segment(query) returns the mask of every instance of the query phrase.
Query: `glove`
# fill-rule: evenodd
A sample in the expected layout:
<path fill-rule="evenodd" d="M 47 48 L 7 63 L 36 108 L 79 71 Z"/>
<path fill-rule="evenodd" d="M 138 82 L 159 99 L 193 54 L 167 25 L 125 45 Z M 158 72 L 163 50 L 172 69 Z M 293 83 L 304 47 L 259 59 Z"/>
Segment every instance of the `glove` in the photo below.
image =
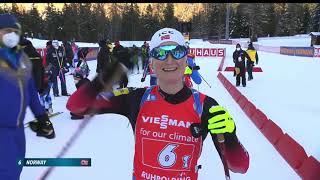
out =
<path fill-rule="evenodd" d="M 145 80 L 145 78 L 141 78 L 141 82 L 144 82 Z"/>
<path fill-rule="evenodd" d="M 191 69 L 196 70 L 200 70 L 200 67 L 199 66 L 195 66 Z"/>
<path fill-rule="evenodd" d="M 240 68 L 239 67 L 235 67 L 235 73 L 236 75 L 240 74 Z"/>
<path fill-rule="evenodd" d="M 50 139 L 55 138 L 55 132 L 52 124 L 47 114 L 46 114 L 36 117 L 37 120 L 29 122 L 30 128 L 33 131 L 37 133 L 37 136 L 41 136 Z"/>
<path fill-rule="evenodd" d="M 210 134 L 215 134 L 230 133 L 234 132 L 235 128 L 235 124 L 232 117 L 231 116 L 227 110 L 221 106 L 214 106 L 209 109 L 209 112 L 213 114 L 213 117 L 208 120 L 208 130 L 212 133 Z"/>
<path fill-rule="evenodd" d="M 127 76 L 127 70 L 126 66 L 121 63 L 118 62 L 118 61 L 114 61 L 116 62 L 107 63 L 103 68 L 101 72 L 98 76 L 101 83 L 105 86 L 106 90 L 108 89 L 112 89 L 112 86 L 118 83 L 123 79 L 123 75 Z"/>

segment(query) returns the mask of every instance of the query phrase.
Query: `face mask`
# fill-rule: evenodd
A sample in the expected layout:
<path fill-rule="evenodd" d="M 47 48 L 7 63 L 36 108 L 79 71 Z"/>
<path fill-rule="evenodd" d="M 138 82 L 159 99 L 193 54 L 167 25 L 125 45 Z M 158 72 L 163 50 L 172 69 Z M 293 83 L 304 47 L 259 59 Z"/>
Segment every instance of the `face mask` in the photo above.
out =
<path fill-rule="evenodd" d="M 13 32 L 9 33 L 8 33 L 4 35 L 3 35 L 2 39 L 3 43 L 6 47 L 12 48 L 18 45 L 20 38 L 20 37 L 17 33 Z"/>
<path fill-rule="evenodd" d="M 52 46 L 56 49 L 58 49 L 59 46 L 58 45 L 54 45 Z"/>
<path fill-rule="evenodd" d="M 241 48 L 236 48 L 237 51 L 241 50 L 239 49 Z"/>

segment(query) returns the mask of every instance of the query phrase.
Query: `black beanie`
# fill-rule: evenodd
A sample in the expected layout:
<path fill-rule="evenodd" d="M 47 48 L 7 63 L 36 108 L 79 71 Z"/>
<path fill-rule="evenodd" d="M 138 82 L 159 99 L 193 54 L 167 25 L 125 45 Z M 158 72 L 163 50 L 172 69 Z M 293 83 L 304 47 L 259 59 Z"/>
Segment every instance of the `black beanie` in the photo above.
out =
<path fill-rule="evenodd" d="M 0 14 L 0 29 L 7 28 L 19 29 L 19 30 L 21 29 L 21 25 L 20 24 L 16 18 L 16 17 L 10 14 L 6 13 L 4 14 Z"/>

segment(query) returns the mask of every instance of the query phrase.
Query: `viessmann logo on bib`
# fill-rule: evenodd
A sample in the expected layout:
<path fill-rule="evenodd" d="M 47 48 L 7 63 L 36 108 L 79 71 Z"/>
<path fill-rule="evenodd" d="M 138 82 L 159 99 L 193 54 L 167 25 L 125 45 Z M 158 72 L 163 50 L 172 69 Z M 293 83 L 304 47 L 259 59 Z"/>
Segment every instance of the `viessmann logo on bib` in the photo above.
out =
<path fill-rule="evenodd" d="M 181 127 L 185 128 L 189 128 L 191 124 L 189 121 L 178 120 L 169 118 L 169 116 L 167 115 L 162 115 L 161 117 L 143 116 L 142 117 L 144 123 L 158 124 L 160 125 L 160 129 L 167 129 L 169 125 L 170 126 Z"/>

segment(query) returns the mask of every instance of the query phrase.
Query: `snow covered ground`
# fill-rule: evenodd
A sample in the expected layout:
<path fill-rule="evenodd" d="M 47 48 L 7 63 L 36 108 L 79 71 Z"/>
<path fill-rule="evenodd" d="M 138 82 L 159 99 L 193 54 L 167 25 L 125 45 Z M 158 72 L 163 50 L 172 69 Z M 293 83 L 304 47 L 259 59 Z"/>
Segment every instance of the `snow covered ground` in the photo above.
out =
<path fill-rule="evenodd" d="M 292 36 L 276 37 L 264 37 L 258 38 L 258 41 L 253 43 L 261 45 L 275 47 L 286 46 L 305 47 L 309 47 L 311 42 L 311 36 L 308 34 L 303 34 L 299 35 Z M 126 47 L 131 47 L 134 45 L 140 47 L 142 46 L 144 41 L 120 41 L 120 44 Z M 46 45 L 47 40 L 34 39 L 28 38 L 28 39 L 32 41 L 33 45 L 37 48 L 44 48 Z M 76 44 L 80 47 L 99 47 L 98 43 L 92 43 L 76 42 Z M 200 39 L 191 39 L 190 41 L 190 45 L 193 46 L 197 46 L 195 47 L 201 46 L 202 48 L 204 42 Z M 250 38 L 238 38 L 236 39 L 230 39 L 242 42 L 248 42 Z M 59 41 L 60 45 L 63 42 Z"/>
<path fill-rule="evenodd" d="M 308 155 L 312 155 L 320 161 L 320 134 L 316 132 L 320 126 L 319 116 L 320 112 L 320 106 L 316 103 L 320 102 L 318 77 L 318 67 L 320 67 L 320 59 L 289 56 L 259 52 L 259 66 L 265 71 L 261 73 L 254 73 L 254 80 L 247 83 L 247 88 L 239 87 L 240 91 L 245 95 L 272 120 L 304 147 Z M 55 167 L 47 179 L 51 180 L 72 178 L 78 179 L 132 180 L 132 168 L 134 143 L 133 132 L 125 117 L 114 114 L 96 115 L 91 119 L 78 138 L 63 157 L 68 158 L 92 158 L 92 167 Z M 295 180 L 300 178 L 249 119 L 225 89 L 217 78 L 217 71 L 221 58 L 197 58 L 196 61 L 201 67 L 200 73 L 213 88 L 209 88 L 204 82 L 198 87 L 200 91 L 216 99 L 219 103 L 227 108 L 235 119 L 238 137 L 250 154 L 250 167 L 246 174 L 237 174 L 231 173 L 231 178 L 240 180 L 257 179 L 265 180 L 274 179 L 286 179 Z M 52 140 L 36 137 L 34 133 L 26 128 L 27 149 L 26 158 L 56 157 L 69 139 L 77 129 L 82 121 L 70 119 L 69 113 L 65 107 L 68 97 L 58 97 L 53 99 L 54 111 L 63 111 L 64 113 L 52 119 L 56 133 L 56 138 Z M 199 180 L 207 180 L 214 179 L 225 180 L 222 164 L 210 139 L 208 137 L 204 143 L 202 154 L 199 163 L 203 166 L 199 173 Z M 227 52 L 224 68 L 233 65 L 231 57 L 235 47 L 234 45 L 214 45 L 198 40 L 190 40 L 190 47 L 225 47 Z M 46 171 L 48 167 L 24 167 L 21 177 L 22 180 L 37 179 Z M 141 87 L 148 86 L 149 76 L 144 83 L 140 82 L 142 74 L 131 74 L 129 78 L 129 86 Z M 76 89 L 71 76 L 66 77 L 68 92 L 72 94 Z M 96 61 L 90 61 L 91 74 L 89 78 L 93 78 L 95 74 Z M 235 79 L 230 72 L 222 72 L 231 82 L 235 83 Z M 26 122 L 34 118 L 28 109 L 26 117 Z"/>

